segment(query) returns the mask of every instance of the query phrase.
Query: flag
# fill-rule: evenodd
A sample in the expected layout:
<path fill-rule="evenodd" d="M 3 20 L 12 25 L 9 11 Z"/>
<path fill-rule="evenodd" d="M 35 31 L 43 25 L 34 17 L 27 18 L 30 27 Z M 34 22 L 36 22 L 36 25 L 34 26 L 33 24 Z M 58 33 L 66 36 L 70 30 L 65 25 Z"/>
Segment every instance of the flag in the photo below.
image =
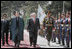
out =
<path fill-rule="evenodd" d="M 39 18 L 40 22 L 40 24 L 42 24 L 44 19 L 46 15 L 44 11 L 43 10 L 40 5 L 38 5 L 38 9 L 37 16 Z"/>

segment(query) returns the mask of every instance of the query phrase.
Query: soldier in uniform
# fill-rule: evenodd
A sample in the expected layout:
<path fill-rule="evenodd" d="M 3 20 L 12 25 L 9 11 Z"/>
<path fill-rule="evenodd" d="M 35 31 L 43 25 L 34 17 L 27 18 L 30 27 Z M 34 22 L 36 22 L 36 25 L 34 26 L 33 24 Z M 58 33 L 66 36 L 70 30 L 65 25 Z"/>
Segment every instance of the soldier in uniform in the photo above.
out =
<path fill-rule="evenodd" d="M 51 13 L 49 11 L 46 19 L 45 17 L 43 24 L 44 28 L 46 28 L 46 37 L 48 41 L 48 45 L 50 46 L 50 42 L 52 35 L 53 22 L 53 18 L 51 17 Z"/>
<path fill-rule="evenodd" d="M 56 19 L 55 21 L 55 35 L 57 36 L 55 38 L 57 37 L 58 38 L 58 42 L 60 44 L 60 13 L 58 14 L 59 18 Z M 55 39 L 55 40 L 57 40 Z"/>
<path fill-rule="evenodd" d="M 63 24 L 64 14 L 63 16 L 64 13 L 61 14 L 60 23 L 60 42 L 61 40 L 64 46 L 64 44 L 63 39 L 64 41 L 63 34 L 64 36 L 63 28 L 64 30 Z"/>
<path fill-rule="evenodd" d="M 59 13 L 59 17 L 57 21 L 58 22 L 57 26 L 57 30 L 56 30 L 58 38 L 58 42 L 60 45 L 61 41 L 60 43 L 61 39 L 60 41 L 60 15 Z"/>
<path fill-rule="evenodd" d="M 66 28 L 67 33 L 66 31 L 66 44 L 68 48 L 69 46 L 70 39 L 71 31 L 71 27 L 70 20 L 71 22 L 70 17 L 70 13 L 67 13 L 67 17 L 66 15 L 67 19 L 67 23 Z"/>
<path fill-rule="evenodd" d="M 43 25 L 44 36 L 46 39 L 47 31 L 46 25 L 47 23 L 47 16 L 44 18 Z"/>
<path fill-rule="evenodd" d="M 62 14 L 62 20 L 64 21 L 61 22 L 62 32 L 62 45 L 65 45 L 64 41 L 65 35 L 65 28 L 64 30 L 65 26 L 65 22 L 64 24 L 65 17 L 64 19 L 65 16 L 63 12 Z"/>
<path fill-rule="evenodd" d="M 57 23 L 57 19 L 55 17 L 54 22 L 54 26 L 52 32 L 52 41 L 55 42 L 56 42 L 56 33 L 57 35 L 56 29 L 57 25 L 56 27 Z"/>

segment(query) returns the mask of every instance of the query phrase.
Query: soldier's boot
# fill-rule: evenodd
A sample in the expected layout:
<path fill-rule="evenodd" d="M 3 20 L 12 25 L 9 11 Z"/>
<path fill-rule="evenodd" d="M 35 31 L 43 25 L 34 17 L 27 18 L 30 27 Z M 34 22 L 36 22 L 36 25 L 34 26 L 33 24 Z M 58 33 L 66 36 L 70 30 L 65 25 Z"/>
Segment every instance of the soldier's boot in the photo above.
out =
<path fill-rule="evenodd" d="M 54 38 L 54 42 L 56 42 L 56 38 Z"/>
<path fill-rule="evenodd" d="M 50 46 L 50 41 L 48 41 L 48 45 Z"/>
<path fill-rule="evenodd" d="M 64 43 L 64 39 L 62 42 L 62 45 L 66 45 Z"/>
<path fill-rule="evenodd" d="M 67 44 L 67 47 L 69 47 L 69 41 Z"/>
<path fill-rule="evenodd" d="M 66 46 L 69 47 L 69 44 Z"/>
<path fill-rule="evenodd" d="M 52 40 L 53 42 L 53 37 Z"/>
<path fill-rule="evenodd" d="M 61 44 L 60 40 L 59 39 L 58 43 Z"/>
<path fill-rule="evenodd" d="M 48 42 L 49 47 L 50 45 L 50 43 Z"/>

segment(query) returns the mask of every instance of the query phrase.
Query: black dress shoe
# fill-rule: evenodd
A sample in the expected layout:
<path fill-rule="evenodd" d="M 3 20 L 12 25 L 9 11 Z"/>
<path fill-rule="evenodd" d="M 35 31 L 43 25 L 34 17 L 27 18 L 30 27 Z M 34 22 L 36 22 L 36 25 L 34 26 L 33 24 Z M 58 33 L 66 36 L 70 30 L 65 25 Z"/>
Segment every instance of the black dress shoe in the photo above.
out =
<path fill-rule="evenodd" d="M 32 46 L 35 47 L 36 47 L 36 45 Z"/>
<path fill-rule="evenodd" d="M 4 46 L 4 44 L 1 45 Z"/>
<path fill-rule="evenodd" d="M 53 41 L 56 42 L 56 40 Z"/>
<path fill-rule="evenodd" d="M 29 45 L 32 46 L 32 44 Z"/>
<path fill-rule="evenodd" d="M 69 48 L 69 45 L 66 46 Z"/>
<path fill-rule="evenodd" d="M 18 49 L 19 48 L 19 44 L 17 44 Z"/>
<path fill-rule="evenodd" d="M 64 42 L 63 45 L 65 45 Z"/>
<path fill-rule="evenodd" d="M 50 43 L 47 44 L 50 46 Z"/>
<path fill-rule="evenodd" d="M 57 43 L 61 44 L 60 41 Z"/>
<path fill-rule="evenodd" d="M 7 45 L 9 45 L 8 42 Z"/>
<path fill-rule="evenodd" d="M 15 46 L 16 48 L 16 43 Z"/>

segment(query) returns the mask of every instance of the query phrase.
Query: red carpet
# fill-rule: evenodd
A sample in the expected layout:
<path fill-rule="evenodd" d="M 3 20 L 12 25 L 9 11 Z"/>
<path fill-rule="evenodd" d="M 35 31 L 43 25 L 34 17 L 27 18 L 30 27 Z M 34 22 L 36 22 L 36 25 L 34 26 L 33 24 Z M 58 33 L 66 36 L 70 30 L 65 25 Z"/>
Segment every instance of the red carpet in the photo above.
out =
<path fill-rule="evenodd" d="M 29 37 L 28 35 L 24 34 L 24 41 L 21 41 L 19 47 L 20 48 L 35 48 L 32 46 L 34 45 L 30 46 Z M 6 45 L 2 46 L 2 38 L 1 41 L 1 48 L 18 48 L 14 46 L 14 42 L 11 40 L 10 39 L 10 34 L 8 37 L 8 41 L 9 45 L 8 46 L 5 41 L 5 44 Z M 36 45 L 36 48 L 40 48 L 39 45 Z"/>

